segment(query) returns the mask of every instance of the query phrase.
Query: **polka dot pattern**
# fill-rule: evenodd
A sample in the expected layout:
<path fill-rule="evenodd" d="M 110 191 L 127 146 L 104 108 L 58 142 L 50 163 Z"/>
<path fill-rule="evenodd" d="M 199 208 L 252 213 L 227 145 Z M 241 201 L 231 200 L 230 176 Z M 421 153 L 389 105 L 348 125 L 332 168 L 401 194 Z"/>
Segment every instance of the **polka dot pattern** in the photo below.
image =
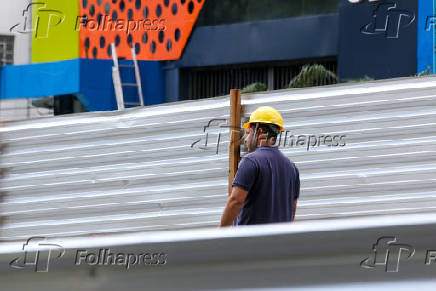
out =
<path fill-rule="evenodd" d="M 130 20 L 134 20 L 134 13 L 132 9 L 129 9 L 128 12 L 128 19 Z"/>
<path fill-rule="evenodd" d="M 131 59 L 131 47 L 135 49 L 138 60 L 172 60 L 180 58 L 194 24 L 204 4 L 205 0 L 80 0 L 80 14 L 86 17 L 80 31 L 80 58 L 111 59 L 112 53 L 111 46 L 114 42 L 117 48 L 117 53 L 120 58 Z"/>
<path fill-rule="evenodd" d="M 97 21 L 98 25 L 101 25 L 103 18 L 103 16 L 100 12 L 97 17 Z"/>
<path fill-rule="evenodd" d="M 176 29 L 175 32 L 175 37 L 174 37 L 176 41 L 179 41 L 181 34 L 180 30 L 178 29 Z"/>
<path fill-rule="evenodd" d="M 139 54 L 141 49 L 141 45 L 138 43 L 136 43 L 135 46 L 135 53 L 138 54 Z"/>
<path fill-rule="evenodd" d="M 150 51 L 153 55 L 156 51 L 156 43 L 153 41 L 152 40 L 150 47 Z"/>
<path fill-rule="evenodd" d="M 165 36 L 164 31 L 159 31 L 158 37 L 159 43 L 163 43 Z"/>
<path fill-rule="evenodd" d="M 120 12 L 124 12 L 125 8 L 125 4 L 123 0 L 121 0 L 119 4 L 119 8 Z"/>
<path fill-rule="evenodd" d="M 95 14 L 95 6 L 93 5 L 91 5 L 89 9 L 89 14 L 90 16 L 94 16 Z"/>
<path fill-rule="evenodd" d="M 107 46 L 107 54 L 110 58 L 112 55 L 112 48 L 110 44 Z"/>
<path fill-rule="evenodd" d="M 101 36 L 100 39 L 100 48 L 104 48 L 105 46 L 106 41 L 104 36 Z"/>
<path fill-rule="evenodd" d="M 192 14 L 194 10 L 194 8 L 195 6 L 193 1 L 190 1 L 188 4 L 188 10 L 189 14 Z"/>
<path fill-rule="evenodd" d="M 162 7 L 159 3 L 156 7 L 156 15 L 158 18 L 161 17 L 162 13 Z"/>

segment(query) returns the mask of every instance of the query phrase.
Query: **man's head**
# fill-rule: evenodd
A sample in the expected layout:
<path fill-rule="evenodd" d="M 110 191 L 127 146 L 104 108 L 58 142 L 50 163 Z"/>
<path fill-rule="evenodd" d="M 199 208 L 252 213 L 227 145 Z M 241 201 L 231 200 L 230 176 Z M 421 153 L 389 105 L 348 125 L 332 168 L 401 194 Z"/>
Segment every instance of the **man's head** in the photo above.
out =
<path fill-rule="evenodd" d="M 244 128 L 246 131 L 247 136 L 244 141 L 248 148 L 248 152 L 252 152 L 259 146 L 263 146 L 265 145 L 270 146 L 275 144 L 277 136 L 280 132 L 284 130 L 283 123 L 283 119 L 281 115 L 273 108 L 269 106 L 261 106 L 252 113 L 248 122 L 244 124 Z"/>
<path fill-rule="evenodd" d="M 280 133 L 280 129 L 277 125 L 269 124 L 258 123 L 256 124 L 251 124 L 249 128 L 246 131 L 246 137 L 244 140 L 249 152 L 254 152 L 257 147 L 262 146 L 272 146 L 276 143 L 277 137 Z"/>

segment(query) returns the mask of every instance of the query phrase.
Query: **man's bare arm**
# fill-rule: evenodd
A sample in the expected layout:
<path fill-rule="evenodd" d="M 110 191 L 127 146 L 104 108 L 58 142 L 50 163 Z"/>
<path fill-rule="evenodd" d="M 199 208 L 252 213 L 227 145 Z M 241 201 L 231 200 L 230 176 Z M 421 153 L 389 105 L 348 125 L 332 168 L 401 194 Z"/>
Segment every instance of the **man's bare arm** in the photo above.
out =
<path fill-rule="evenodd" d="M 295 199 L 294 202 L 293 208 L 292 221 L 294 221 L 295 217 L 296 210 L 297 206 L 297 199 Z"/>
<path fill-rule="evenodd" d="M 248 191 L 236 186 L 232 187 L 232 192 L 228 200 L 224 211 L 221 219 L 221 223 L 220 225 L 221 227 L 226 226 L 231 226 L 233 221 L 235 220 L 240 210 L 243 206 L 245 200 L 248 194 Z"/>

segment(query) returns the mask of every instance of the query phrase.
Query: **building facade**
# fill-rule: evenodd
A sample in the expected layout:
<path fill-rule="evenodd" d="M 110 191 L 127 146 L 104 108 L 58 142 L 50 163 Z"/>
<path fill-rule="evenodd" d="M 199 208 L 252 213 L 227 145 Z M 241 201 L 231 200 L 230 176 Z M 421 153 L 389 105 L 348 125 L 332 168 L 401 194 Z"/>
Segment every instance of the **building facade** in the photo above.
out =
<path fill-rule="evenodd" d="M 129 59 L 128 48 L 133 47 L 138 57 L 146 105 L 224 95 L 232 88 L 242 88 L 252 83 L 261 82 L 270 90 L 287 88 L 290 81 L 307 64 L 321 64 L 337 75 L 340 82 L 365 78 L 380 79 L 415 75 L 424 71 L 434 72 L 434 25 L 436 21 L 434 0 L 392 0 L 388 2 L 373 0 L 258 0 L 252 1 L 218 0 L 151 0 L 147 1 L 103 0 L 76 0 L 72 1 L 48 0 L 36 3 L 28 0 L 10 1 L 0 13 L 0 51 L 2 59 L 0 99 L 14 102 L 21 97 L 29 106 L 29 98 L 52 96 L 57 101 L 52 103 L 58 114 L 87 110 L 117 110 L 112 76 L 111 43 L 116 44 L 122 58 Z M 145 18 L 157 26 L 144 31 L 117 32 L 101 30 L 110 21 L 124 19 L 131 21 Z M 34 26 L 48 10 L 53 16 L 48 22 L 49 31 Z M 128 74 L 122 74 L 122 78 L 128 78 Z"/>

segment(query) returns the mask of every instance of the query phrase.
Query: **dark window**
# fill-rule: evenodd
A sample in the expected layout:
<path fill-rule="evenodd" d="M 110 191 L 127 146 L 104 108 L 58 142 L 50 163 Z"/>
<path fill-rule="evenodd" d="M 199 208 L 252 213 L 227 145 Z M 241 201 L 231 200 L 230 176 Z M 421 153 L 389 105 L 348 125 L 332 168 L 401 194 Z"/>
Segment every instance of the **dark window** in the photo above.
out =
<path fill-rule="evenodd" d="M 54 111 L 54 115 L 63 115 L 67 114 L 83 112 L 87 112 L 86 108 L 85 108 L 81 102 L 77 97 L 77 96 L 70 94 L 66 95 L 63 95 L 55 96 L 54 101 L 53 107 Z"/>
<path fill-rule="evenodd" d="M 337 73 L 337 62 L 336 58 L 328 58 L 326 59 L 280 62 L 253 64 L 211 67 L 187 68 L 181 70 L 181 86 L 180 91 L 182 100 L 188 100 L 227 95 L 231 89 L 242 89 L 246 86 L 253 83 L 258 82 L 264 83 L 270 90 L 287 89 L 291 79 L 298 75 L 304 65 L 309 64 L 320 64 L 332 72 Z M 322 82 L 318 85 L 324 85 Z"/>
<path fill-rule="evenodd" d="M 293 17 L 309 15 L 315 15 L 333 13 L 337 13 L 339 9 L 339 0 L 218 0 L 210 0 L 205 2 L 197 23 L 198 26 L 205 26 L 227 24 L 243 22 L 289 18 Z"/>
<path fill-rule="evenodd" d="M 0 66 L 5 65 L 11 65 L 13 64 L 14 56 L 14 37 L 12 36 L 0 35 Z"/>

